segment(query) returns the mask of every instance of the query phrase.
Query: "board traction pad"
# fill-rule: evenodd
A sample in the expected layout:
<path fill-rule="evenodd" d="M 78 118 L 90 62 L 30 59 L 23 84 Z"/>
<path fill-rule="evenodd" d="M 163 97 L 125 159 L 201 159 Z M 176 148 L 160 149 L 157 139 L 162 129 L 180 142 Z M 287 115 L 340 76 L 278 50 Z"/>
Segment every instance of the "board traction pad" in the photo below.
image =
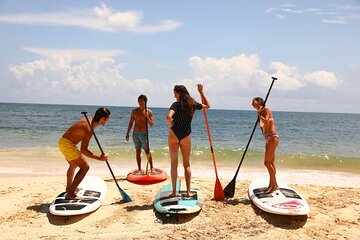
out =
<path fill-rule="evenodd" d="M 83 196 L 86 198 L 79 200 L 68 200 L 64 198 L 66 193 L 66 192 L 61 193 L 57 198 L 55 201 L 55 204 L 62 204 L 60 205 L 55 206 L 56 211 L 57 210 L 63 211 L 70 210 L 80 210 L 89 204 L 91 204 L 100 199 L 101 193 L 97 191 L 87 190 L 86 190 Z"/>
<path fill-rule="evenodd" d="M 266 193 L 266 188 L 256 188 L 258 189 L 254 189 L 253 191 L 255 195 L 258 199 L 265 198 L 269 198 L 273 197 L 272 193 Z M 289 189 L 283 188 L 279 188 L 279 190 L 285 197 L 289 198 L 293 198 L 302 199 L 295 191 Z"/>

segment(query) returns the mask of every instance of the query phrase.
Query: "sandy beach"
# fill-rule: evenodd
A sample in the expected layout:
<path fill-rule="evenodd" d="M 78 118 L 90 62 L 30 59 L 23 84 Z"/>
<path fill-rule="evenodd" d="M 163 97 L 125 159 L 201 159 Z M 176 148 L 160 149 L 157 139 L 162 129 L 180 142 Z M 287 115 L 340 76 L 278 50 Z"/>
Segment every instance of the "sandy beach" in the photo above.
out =
<path fill-rule="evenodd" d="M 154 212 L 152 203 L 159 188 L 170 182 L 169 180 L 156 185 L 144 186 L 134 185 L 124 180 L 124 176 L 117 177 L 119 184 L 134 201 L 130 203 L 124 202 L 111 176 L 102 176 L 106 181 L 108 189 L 104 204 L 97 211 L 85 215 L 70 217 L 60 217 L 51 215 L 48 211 L 49 205 L 55 196 L 64 188 L 65 180 L 63 175 L 41 175 L 7 174 L 2 173 L 0 177 L 0 230 L 2 234 L 2 239 L 280 239 L 360 239 L 360 192 L 358 187 L 324 186 L 309 184 L 289 184 L 307 199 L 311 209 L 310 215 L 297 217 L 281 216 L 266 213 L 253 206 L 247 195 L 248 180 L 237 180 L 235 197 L 223 202 L 214 201 L 213 194 L 215 180 L 207 178 L 193 178 L 193 186 L 200 188 L 205 196 L 205 204 L 203 210 L 197 215 L 182 217 L 167 218 Z M 223 188 L 229 180 L 222 180 Z"/>

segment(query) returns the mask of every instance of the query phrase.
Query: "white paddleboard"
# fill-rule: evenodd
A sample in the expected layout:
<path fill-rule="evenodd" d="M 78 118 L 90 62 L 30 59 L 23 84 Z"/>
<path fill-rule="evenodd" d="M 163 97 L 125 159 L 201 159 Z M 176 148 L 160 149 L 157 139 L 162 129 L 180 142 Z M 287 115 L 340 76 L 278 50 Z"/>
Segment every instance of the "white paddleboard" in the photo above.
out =
<path fill-rule="evenodd" d="M 107 188 L 106 184 L 102 178 L 95 176 L 85 176 L 85 177 L 78 187 L 79 190 L 76 194 L 84 199 L 80 200 L 66 200 L 65 197 L 66 192 L 60 193 L 52 202 L 49 207 L 50 214 L 61 216 L 68 216 L 79 215 L 91 212 L 97 210 L 102 204 L 104 200 Z"/>
<path fill-rule="evenodd" d="M 306 200 L 299 194 L 293 189 L 281 181 L 277 181 L 278 183 L 279 189 L 271 193 L 265 193 L 269 183 L 268 178 L 260 178 L 253 181 L 250 185 L 248 191 L 249 196 L 252 202 L 259 208 L 264 211 L 275 214 L 284 215 L 307 215 L 310 210 L 309 206 Z"/>

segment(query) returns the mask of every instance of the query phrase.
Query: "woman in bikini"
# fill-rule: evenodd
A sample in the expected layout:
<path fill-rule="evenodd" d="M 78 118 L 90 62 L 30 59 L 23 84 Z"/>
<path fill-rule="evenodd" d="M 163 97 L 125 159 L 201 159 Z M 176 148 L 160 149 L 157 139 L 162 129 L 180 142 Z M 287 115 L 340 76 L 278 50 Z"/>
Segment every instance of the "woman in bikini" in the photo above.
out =
<path fill-rule="evenodd" d="M 276 132 L 275 123 L 273 118 L 272 113 L 269 108 L 264 106 L 264 100 L 260 97 L 255 97 L 252 102 L 252 105 L 257 111 L 260 122 L 260 128 L 261 128 L 266 141 L 265 150 L 265 157 L 264 164 L 269 172 L 270 178 L 269 185 L 266 190 L 266 194 L 272 192 L 278 189 L 276 178 L 275 156 L 275 152 L 277 147 L 279 143 L 279 137 Z"/>
<path fill-rule="evenodd" d="M 174 96 L 177 100 L 171 106 L 167 115 L 167 122 L 169 126 L 168 139 L 169 150 L 171 161 L 171 176 L 173 190 L 171 195 L 172 197 L 176 196 L 176 182 L 178 175 L 177 169 L 178 165 L 178 152 L 180 147 L 182 156 L 187 190 L 187 197 L 190 197 L 191 173 L 190 162 L 191 140 L 191 123 L 195 110 L 209 109 L 210 107 L 209 103 L 203 93 L 203 86 L 198 83 L 198 90 L 203 101 L 203 104 L 196 102 L 189 94 L 184 85 L 176 85 L 174 88 Z"/>

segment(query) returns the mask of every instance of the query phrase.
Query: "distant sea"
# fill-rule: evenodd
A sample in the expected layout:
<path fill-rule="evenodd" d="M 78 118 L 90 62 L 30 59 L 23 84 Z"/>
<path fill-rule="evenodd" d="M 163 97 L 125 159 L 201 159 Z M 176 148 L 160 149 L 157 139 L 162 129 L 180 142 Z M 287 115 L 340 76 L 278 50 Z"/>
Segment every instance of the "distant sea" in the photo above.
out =
<path fill-rule="evenodd" d="M 360 173 L 360 114 L 328 113 L 279 112 L 272 109 L 280 142 L 276 156 L 276 162 L 279 169 L 321 170 L 354 173 Z M 12 173 L 27 171 L 38 171 L 44 173 L 55 173 L 62 172 L 68 166 L 57 148 L 58 140 L 70 125 L 82 117 L 81 111 L 86 111 L 92 116 L 99 106 L 63 105 L 33 104 L 0 103 L 0 172 Z M 224 169 L 235 171 L 239 163 L 257 118 L 256 111 L 230 110 L 219 110 L 209 109 L 207 113 L 218 170 L 220 172 Z M 108 106 L 111 112 L 111 119 L 105 127 L 99 126 L 95 130 L 104 151 L 109 154 L 109 161 L 116 169 L 120 169 L 124 166 L 136 168 L 134 147 L 132 141 L 126 142 L 125 136 L 132 107 Z M 155 167 L 160 166 L 169 166 L 169 158 L 167 142 L 168 127 L 165 120 L 168 109 L 147 106 L 153 110 L 155 121 L 154 126 L 149 129 L 150 148 L 153 155 Z M 211 154 L 202 111 L 197 111 L 194 116 L 192 127 L 192 144 L 191 163 L 206 168 L 212 168 Z M 264 150 L 265 143 L 260 129 L 257 128 L 241 168 L 249 168 L 254 167 L 263 168 Z M 96 153 L 100 153 L 94 139 L 90 142 L 90 149 Z"/>

